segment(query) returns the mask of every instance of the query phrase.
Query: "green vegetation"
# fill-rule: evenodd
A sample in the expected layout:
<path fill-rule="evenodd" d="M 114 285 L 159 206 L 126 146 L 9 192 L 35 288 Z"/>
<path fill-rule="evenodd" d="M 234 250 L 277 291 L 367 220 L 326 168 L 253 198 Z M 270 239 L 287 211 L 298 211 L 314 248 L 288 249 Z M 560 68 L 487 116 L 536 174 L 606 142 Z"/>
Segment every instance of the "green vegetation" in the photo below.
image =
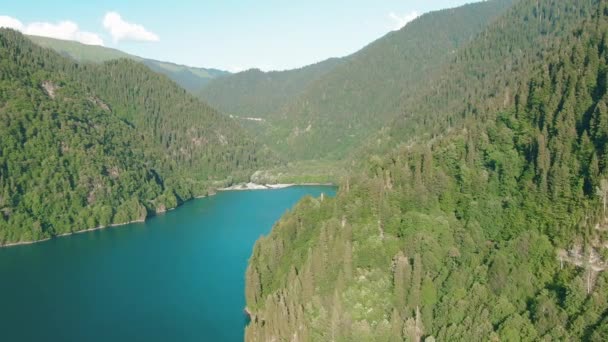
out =
<path fill-rule="evenodd" d="M 209 188 L 235 181 L 245 181 L 258 168 L 277 165 L 272 153 L 248 137 L 236 122 L 218 113 L 163 76 L 136 62 L 125 60 L 112 61 L 104 64 L 78 64 L 49 50 L 36 46 L 16 31 L 1 29 L 0 34 L 0 245 L 13 242 L 37 240 L 84 229 L 144 219 L 148 215 L 174 207 L 196 195 L 206 194 Z"/>
<path fill-rule="evenodd" d="M 279 111 L 298 96 L 302 94 L 310 85 L 341 64 L 344 60 L 335 58 L 302 68 L 293 70 L 283 71 L 263 72 L 257 69 L 253 69 L 223 77 L 215 79 L 201 89 L 199 93 L 200 97 L 212 106 L 224 113 L 235 116 L 242 117 L 265 118 Z"/>
<path fill-rule="evenodd" d="M 262 123 L 253 122 L 246 126 L 262 140 L 288 160 L 295 161 L 314 159 L 341 160 L 402 111 L 403 98 L 415 97 L 431 76 L 441 73 L 441 66 L 454 58 L 455 51 L 468 43 L 511 4 L 512 0 L 500 0 L 427 14 L 422 16 L 400 31 L 392 32 L 352 55 L 336 61 L 328 62 L 294 71 L 274 73 L 263 73 L 253 70 L 213 81 L 203 91 L 203 98 L 222 111 L 239 116 L 259 116 L 266 120 Z"/>
<path fill-rule="evenodd" d="M 69 41 L 37 36 L 28 36 L 28 38 L 36 44 L 43 47 L 52 49 L 65 56 L 73 59 L 79 62 L 90 63 L 100 63 L 120 59 L 128 59 L 143 63 L 154 71 L 165 75 L 188 91 L 193 92 L 197 91 L 213 79 L 224 76 L 230 73 L 220 70 L 190 67 L 176 64 L 148 59 L 128 54 L 119 50 L 100 46 L 88 45 L 73 41 Z"/>
<path fill-rule="evenodd" d="M 247 340 L 380 341 L 460 340 L 467 341 L 604 341 L 608 339 L 608 219 L 605 205 L 608 192 L 608 87 L 605 79 L 608 68 L 608 3 L 598 0 L 575 1 L 521 0 L 456 52 L 442 72 L 422 82 L 430 85 L 413 96 L 400 98 L 405 113 L 366 144 L 360 152 L 357 165 L 343 178 L 337 198 L 304 199 L 275 226 L 272 233 L 257 242 L 247 273 L 247 304 L 253 320 L 246 330 Z"/>
<path fill-rule="evenodd" d="M 305 159 L 342 159 L 395 117 L 403 111 L 403 98 L 413 97 L 424 87 L 427 80 L 439 72 L 442 65 L 451 60 L 459 47 L 465 46 L 481 31 L 511 4 L 512 0 L 498 0 L 425 14 L 399 31 L 392 32 L 351 56 L 347 57 L 347 62 L 340 65 L 317 82 L 276 116 L 275 130 L 271 132 L 269 142 L 287 156 Z"/>
<path fill-rule="evenodd" d="M 428 14 L 345 59 L 331 60 L 295 71 L 265 73 L 253 70 L 213 81 L 200 93 L 239 121 L 222 116 L 161 75 L 132 60 L 80 65 L 33 45 L 12 30 L 0 30 L 0 232 L 0 243 L 39 239 L 79 229 L 130 221 L 174 206 L 217 185 L 241 181 L 298 183 L 340 181 L 340 190 L 336 198 L 305 198 L 256 244 L 247 272 L 246 300 L 252 320 L 245 333 L 251 341 L 432 341 L 436 340 L 497 341 L 608 341 L 608 4 L 605 0 L 494 0 Z M 269 150 L 243 133 L 242 125 L 292 162 L 282 165 Z M 179 65 L 164 68 L 179 73 Z"/>
<path fill-rule="evenodd" d="M 298 162 L 290 162 L 273 167 L 258 171 L 251 176 L 251 181 L 260 184 L 275 184 L 279 183 L 298 184 L 338 184 L 347 174 L 347 163 L 342 161 L 302 161 Z"/>

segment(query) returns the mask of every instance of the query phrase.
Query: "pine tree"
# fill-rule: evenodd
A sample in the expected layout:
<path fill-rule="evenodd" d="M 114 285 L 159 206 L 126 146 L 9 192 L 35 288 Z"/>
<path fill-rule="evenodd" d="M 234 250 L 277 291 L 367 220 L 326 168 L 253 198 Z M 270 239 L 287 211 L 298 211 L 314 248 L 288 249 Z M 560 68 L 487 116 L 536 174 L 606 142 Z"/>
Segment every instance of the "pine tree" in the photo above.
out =
<path fill-rule="evenodd" d="M 313 270 L 312 261 L 313 257 L 311 248 L 309 248 L 307 256 L 304 264 L 301 276 L 302 280 L 303 300 L 311 300 L 313 296 L 315 289 L 315 281 L 316 275 L 313 276 Z"/>
<path fill-rule="evenodd" d="M 421 304 L 421 293 L 422 269 L 422 261 L 420 256 L 418 253 L 414 255 L 414 261 L 412 269 L 412 273 L 410 287 L 408 294 L 407 304 L 410 308 L 419 307 Z"/>
<path fill-rule="evenodd" d="M 341 301 L 339 293 L 337 289 L 334 292 L 332 303 L 331 329 L 331 340 L 336 341 L 339 336 L 343 336 L 341 331 L 342 327 L 341 317 L 343 313 Z"/>
<path fill-rule="evenodd" d="M 344 272 L 344 277 L 346 281 L 350 281 L 352 279 L 353 273 L 353 264 L 352 247 L 350 241 L 346 240 L 344 248 L 343 266 Z"/>
<path fill-rule="evenodd" d="M 407 314 L 407 308 L 408 302 L 406 301 L 411 281 L 411 274 L 409 261 L 407 257 L 400 251 L 397 255 L 394 260 L 394 266 L 393 283 L 395 298 L 395 304 L 398 311 L 403 314 Z"/>
<path fill-rule="evenodd" d="M 543 133 L 539 134 L 537 138 L 537 149 L 536 166 L 538 174 L 540 178 L 540 189 L 542 193 L 546 193 L 548 185 L 548 174 L 551 164 L 551 160 L 550 153 L 547 146 L 546 138 L 548 134 L 545 127 Z"/>
<path fill-rule="evenodd" d="M 246 272 L 246 279 L 247 283 L 246 288 L 246 297 L 247 303 L 253 303 L 257 304 L 259 300 L 262 293 L 261 283 L 259 274 L 256 269 L 253 265 L 249 265 Z"/>
<path fill-rule="evenodd" d="M 391 338 L 393 342 L 402 342 L 403 340 L 402 333 L 403 335 L 403 319 L 399 313 L 399 311 L 395 308 L 392 313 L 391 318 Z"/>

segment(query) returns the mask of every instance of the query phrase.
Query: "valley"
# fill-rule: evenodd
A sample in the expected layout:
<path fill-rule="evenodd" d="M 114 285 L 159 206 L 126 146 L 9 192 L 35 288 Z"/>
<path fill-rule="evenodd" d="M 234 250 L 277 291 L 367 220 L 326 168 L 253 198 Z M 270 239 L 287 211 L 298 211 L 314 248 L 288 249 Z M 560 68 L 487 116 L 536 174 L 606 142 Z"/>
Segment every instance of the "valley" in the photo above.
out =
<path fill-rule="evenodd" d="M 244 323 L 232 312 L 230 328 L 234 335 L 213 335 L 217 340 L 291 341 L 608 341 L 608 216 L 608 1 L 490 0 L 425 13 L 354 52 L 290 70 L 275 71 L 252 69 L 231 73 L 211 68 L 194 68 L 139 57 L 109 48 L 24 35 L 11 29 L 0 29 L 0 246 L 51 239 L 38 246 L 68 245 L 76 254 L 84 235 L 102 239 L 103 230 L 61 240 L 54 237 L 102 226 L 149 220 L 122 228 L 134 247 L 149 240 L 147 233 L 137 233 L 137 228 L 174 219 L 158 240 L 171 242 L 175 233 L 190 252 L 198 248 L 214 250 L 205 236 L 190 241 L 187 234 L 201 234 L 177 214 L 200 206 L 194 198 L 220 193 L 201 202 L 231 197 L 240 209 L 227 213 L 223 206 L 192 214 L 192 220 L 217 214 L 212 225 L 229 231 L 238 211 L 262 215 L 239 222 L 240 231 L 222 239 L 219 255 L 240 246 L 239 266 L 228 270 L 245 276 L 232 293 L 244 292 L 245 298 L 238 303 L 250 318 Z M 0 250 L 0 266 L 3 254 L 35 253 L 33 244 Z M 202 273 L 207 267 L 198 263 L 217 256 L 187 254 Z M 207 284 L 197 276 L 180 278 L 186 287 Z M 110 251 L 118 230 L 112 229 L 104 249 Z M 150 311 L 165 314 L 175 309 L 168 306 Z M 171 337 L 194 339 L 173 329 Z M 202 317 L 199 308 L 182 319 Z M 192 321 L 183 331 L 196 331 L 198 323 Z M 170 256 L 180 259 L 178 244 Z"/>

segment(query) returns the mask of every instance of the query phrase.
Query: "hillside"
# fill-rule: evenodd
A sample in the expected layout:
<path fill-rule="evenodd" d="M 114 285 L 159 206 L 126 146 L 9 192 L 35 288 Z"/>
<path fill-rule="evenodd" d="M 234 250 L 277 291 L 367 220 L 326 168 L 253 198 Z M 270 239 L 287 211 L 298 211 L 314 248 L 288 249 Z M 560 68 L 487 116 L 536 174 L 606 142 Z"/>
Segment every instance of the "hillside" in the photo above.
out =
<path fill-rule="evenodd" d="M 272 154 L 248 136 L 236 122 L 222 115 L 189 94 L 166 77 L 153 72 L 140 63 L 123 59 L 100 64 L 78 64 L 47 49 L 40 48 L 15 31 L 2 29 L 0 33 L 0 220 L 0 245 L 13 242 L 37 240 L 84 229 L 142 219 L 149 215 L 171 208 L 197 195 L 204 195 L 214 187 L 235 180 L 247 180 L 258 168 L 277 164 Z"/>
<path fill-rule="evenodd" d="M 428 79 L 439 71 L 444 64 L 452 59 L 456 50 L 470 41 L 512 3 L 508 0 L 486 2 L 425 14 L 398 31 L 390 33 L 350 57 L 349 62 L 342 65 L 309 88 L 305 94 L 293 102 L 278 115 L 276 124 L 278 128 L 273 137 L 291 152 L 302 159 L 321 158 L 340 159 L 400 113 L 401 98 L 415 95 Z"/>
<path fill-rule="evenodd" d="M 608 3 L 598 0 L 573 1 L 521 0 L 459 50 L 441 74 L 424 81 L 428 86 L 413 97 L 402 96 L 399 100 L 403 113 L 360 157 L 361 161 L 344 181 L 336 199 L 305 199 L 257 243 L 247 271 L 247 305 L 252 318 L 245 338 L 250 341 L 282 340 L 315 341 L 417 341 L 452 340 L 475 341 L 604 341 L 608 339 L 608 216 L 602 204 L 608 195 L 607 134 Z"/>
<path fill-rule="evenodd" d="M 342 63 L 342 59 L 333 58 L 316 64 L 293 70 L 281 71 L 263 72 L 257 69 L 253 69 L 223 77 L 215 79 L 202 88 L 198 93 L 201 98 L 222 112 L 233 116 L 265 119 L 271 114 L 276 112 L 303 93 L 309 85 L 329 72 Z"/>
<path fill-rule="evenodd" d="M 257 108 L 257 115 L 264 115 L 265 121 L 262 125 L 251 124 L 251 131 L 262 131 L 260 138 L 291 160 L 326 159 L 341 160 L 401 112 L 402 96 L 414 96 L 421 87 L 421 83 L 440 71 L 441 67 L 454 58 L 454 52 L 460 47 L 467 44 L 489 23 L 510 6 L 512 0 L 499 0 L 425 14 L 402 29 L 388 34 L 354 54 L 345 58 L 323 75 L 314 79 L 299 90 L 278 102 L 267 93 L 278 93 L 274 87 L 259 93 L 251 92 L 244 96 L 238 95 L 246 89 L 255 89 L 254 85 L 264 76 L 271 76 L 253 71 L 239 76 L 239 86 L 232 83 L 236 75 L 210 83 L 210 87 L 222 83 L 230 86 L 210 88 L 208 96 L 204 98 L 215 104 L 213 97 L 227 103 L 231 98 L 233 103 L 219 108 L 229 111 L 236 111 L 247 116 L 247 107 Z M 295 73 L 286 72 L 275 75 L 287 77 Z"/>
<path fill-rule="evenodd" d="M 119 50 L 100 46 L 88 45 L 73 41 L 69 41 L 37 36 L 27 36 L 33 42 L 43 47 L 50 48 L 65 56 L 80 62 L 101 63 L 122 58 L 137 61 L 146 65 L 151 69 L 167 76 L 185 89 L 191 92 L 197 91 L 213 79 L 230 74 L 228 72 L 214 69 L 196 68 L 144 58 L 128 54 Z"/>

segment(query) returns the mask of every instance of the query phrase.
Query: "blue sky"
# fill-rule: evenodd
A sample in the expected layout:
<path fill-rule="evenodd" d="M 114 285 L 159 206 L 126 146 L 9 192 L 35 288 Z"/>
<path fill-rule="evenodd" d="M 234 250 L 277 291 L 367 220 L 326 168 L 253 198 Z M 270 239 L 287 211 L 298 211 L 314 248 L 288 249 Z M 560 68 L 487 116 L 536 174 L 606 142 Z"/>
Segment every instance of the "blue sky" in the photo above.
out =
<path fill-rule="evenodd" d="M 103 45 L 145 57 L 202 67 L 211 67 L 234 71 L 256 67 L 266 70 L 281 70 L 304 66 L 327 58 L 347 55 L 358 50 L 416 15 L 439 9 L 458 6 L 474 0 L 314 0 L 298 1 L 270 0 L 172 1 L 108 0 L 100 2 L 65 0 L 43 1 L 4 1 L 0 9 L 0 26 L 11 26 L 27 33 L 45 35 Z"/>

